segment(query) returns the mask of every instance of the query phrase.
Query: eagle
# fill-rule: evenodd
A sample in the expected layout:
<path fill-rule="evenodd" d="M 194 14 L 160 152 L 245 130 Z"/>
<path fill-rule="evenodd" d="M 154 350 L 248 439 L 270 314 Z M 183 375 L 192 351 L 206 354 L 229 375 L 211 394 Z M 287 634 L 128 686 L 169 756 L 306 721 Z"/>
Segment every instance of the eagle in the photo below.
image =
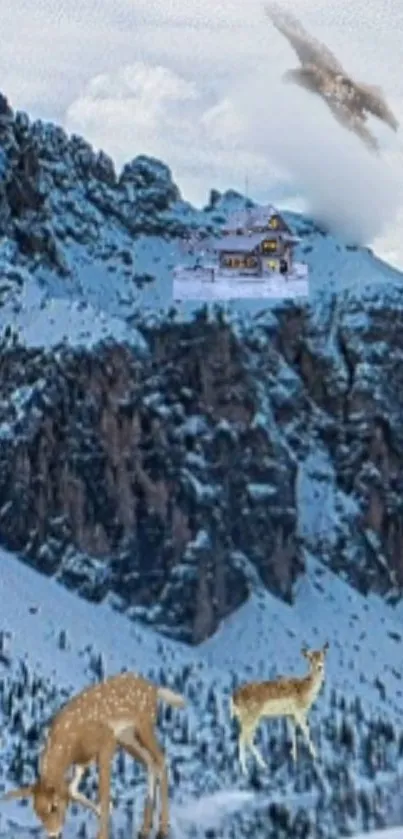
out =
<path fill-rule="evenodd" d="M 339 61 L 327 47 L 315 38 L 309 35 L 299 21 L 290 13 L 283 10 L 274 1 L 265 5 L 265 12 L 277 30 L 286 37 L 294 49 L 302 66 L 285 72 L 283 81 L 294 83 L 321 96 L 338 122 L 347 129 L 354 132 L 372 153 L 379 154 L 379 145 L 376 139 L 366 125 L 369 113 L 388 124 L 393 131 L 397 132 L 399 123 L 387 104 L 383 93 L 380 87 L 355 81 L 347 74 Z"/>

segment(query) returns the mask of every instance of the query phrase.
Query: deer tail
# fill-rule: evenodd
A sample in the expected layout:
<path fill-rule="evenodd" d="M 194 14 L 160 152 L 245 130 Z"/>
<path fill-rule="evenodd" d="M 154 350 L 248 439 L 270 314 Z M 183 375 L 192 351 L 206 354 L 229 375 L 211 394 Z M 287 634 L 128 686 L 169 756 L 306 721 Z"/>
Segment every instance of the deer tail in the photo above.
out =
<path fill-rule="evenodd" d="M 184 697 L 180 694 L 175 692 L 169 688 L 160 686 L 157 690 L 157 695 L 159 699 L 168 704 L 174 707 L 183 707 L 186 705 L 186 701 Z"/>

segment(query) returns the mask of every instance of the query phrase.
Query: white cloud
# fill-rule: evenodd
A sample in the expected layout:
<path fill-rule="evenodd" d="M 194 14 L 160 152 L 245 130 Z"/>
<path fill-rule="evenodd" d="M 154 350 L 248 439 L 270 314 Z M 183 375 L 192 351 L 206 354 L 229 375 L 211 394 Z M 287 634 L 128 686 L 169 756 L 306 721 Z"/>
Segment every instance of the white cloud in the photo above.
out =
<path fill-rule="evenodd" d="M 113 74 L 103 74 L 92 79 L 80 97 L 69 106 L 66 115 L 67 129 L 85 134 L 96 146 L 105 147 L 121 163 L 138 153 L 159 154 L 172 138 L 167 136 L 167 131 L 172 132 L 175 117 L 184 113 L 188 115 L 198 98 L 198 93 L 194 84 L 185 80 L 167 68 L 161 66 L 151 67 L 139 61 L 132 65 L 123 67 Z M 188 133 L 190 127 L 186 123 L 182 128 Z"/>
<path fill-rule="evenodd" d="M 85 124 L 91 132 L 91 126 L 97 126 L 99 121 L 103 122 L 108 130 L 114 128 L 124 128 L 125 135 L 130 131 L 160 132 L 166 122 L 173 118 L 176 108 L 182 107 L 188 102 L 199 98 L 195 85 L 179 77 L 169 69 L 161 66 L 149 67 L 140 61 L 133 65 L 123 67 L 114 75 L 102 74 L 91 80 L 83 96 L 70 106 L 67 113 L 67 123 Z M 128 148 L 125 152 L 127 157 Z"/>
<path fill-rule="evenodd" d="M 200 123 L 204 130 L 207 134 L 211 142 L 215 142 L 220 145 L 226 146 L 232 141 L 236 146 L 239 141 L 239 138 L 245 130 L 245 123 L 240 112 L 229 98 L 225 98 L 212 106 L 201 115 Z"/>
<path fill-rule="evenodd" d="M 160 157 L 170 165 L 186 197 L 199 203 L 206 202 L 209 186 L 229 187 L 248 171 L 269 175 L 271 166 L 263 154 L 251 153 L 243 141 L 246 128 L 241 112 L 231 100 L 227 99 L 212 102 L 201 87 L 165 67 L 137 63 L 123 67 L 113 74 L 104 74 L 91 80 L 82 94 L 69 108 L 66 115 L 66 125 L 69 130 L 83 134 L 97 147 L 105 148 L 114 158 L 119 166 L 137 154 L 144 153 Z"/>

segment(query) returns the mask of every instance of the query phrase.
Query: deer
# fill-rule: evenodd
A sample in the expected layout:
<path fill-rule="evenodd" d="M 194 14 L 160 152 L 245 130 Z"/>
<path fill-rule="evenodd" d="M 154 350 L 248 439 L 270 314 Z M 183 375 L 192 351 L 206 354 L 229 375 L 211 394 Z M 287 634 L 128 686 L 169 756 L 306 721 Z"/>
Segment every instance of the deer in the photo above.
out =
<path fill-rule="evenodd" d="M 253 741 L 256 729 L 261 719 L 269 717 L 288 717 L 292 724 L 292 756 L 295 764 L 297 757 L 296 731 L 299 726 L 307 742 L 310 753 L 315 761 L 317 756 L 315 747 L 311 740 L 307 718 L 308 713 L 320 691 L 324 678 L 325 659 L 329 646 L 327 641 L 321 650 L 310 650 L 304 645 L 300 651 L 309 664 L 309 672 L 301 677 L 281 677 L 268 681 L 246 683 L 238 687 L 230 698 L 230 716 L 238 719 L 239 729 L 238 741 L 239 749 L 239 756 L 242 772 L 246 775 L 246 748 L 248 747 L 261 768 L 267 768 L 267 765 Z"/>
<path fill-rule="evenodd" d="M 159 686 L 136 674 L 123 672 L 85 689 L 71 698 L 56 714 L 50 724 L 43 750 L 40 756 L 38 778 L 34 783 L 7 792 L 2 799 L 32 798 L 34 810 L 50 839 L 61 836 L 69 803 L 76 802 L 93 811 L 99 818 L 98 839 L 108 839 L 109 834 L 111 770 L 111 762 L 116 750 L 120 747 L 147 769 L 148 787 L 140 833 L 141 839 L 145 839 L 153 827 L 157 790 L 160 790 L 160 813 L 157 839 L 166 839 L 169 830 L 168 778 L 165 758 L 154 732 L 160 700 L 174 707 L 181 708 L 187 703 L 184 697 L 167 687 Z M 79 784 L 85 772 L 94 763 L 98 766 L 99 779 L 98 806 L 79 792 Z"/>

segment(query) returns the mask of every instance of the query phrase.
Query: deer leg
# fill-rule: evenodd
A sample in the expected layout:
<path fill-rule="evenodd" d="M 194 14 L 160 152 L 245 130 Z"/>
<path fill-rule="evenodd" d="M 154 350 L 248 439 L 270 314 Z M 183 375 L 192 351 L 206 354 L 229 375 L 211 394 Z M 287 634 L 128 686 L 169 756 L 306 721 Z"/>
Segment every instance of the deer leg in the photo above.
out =
<path fill-rule="evenodd" d="M 267 765 L 253 741 L 254 736 L 255 734 L 256 726 L 257 725 L 253 724 L 246 729 L 246 741 L 249 748 L 258 764 L 262 768 L 267 768 Z"/>
<path fill-rule="evenodd" d="M 305 717 L 301 713 L 296 719 L 299 726 L 307 742 L 309 750 L 313 758 L 316 760 L 317 756 L 316 750 L 314 745 L 311 740 L 309 728 L 308 723 Z"/>
<path fill-rule="evenodd" d="M 248 725 L 244 724 L 241 730 L 239 741 L 239 758 L 243 773 L 246 774 L 246 747 L 248 747 L 252 753 L 255 759 L 261 768 L 267 768 L 267 765 L 253 741 L 256 728 L 256 724 L 254 722 Z"/>
<path fill-rule="evenodd" d="M 69 786 L 69 796 L 71 801 L 78 803 L 91 810 L 100 818 L 100 808 L 88 798 L 78 791 L 78 787 L 82 778 L 86 771 L 86 767 L 78 764 L 74 769 L 74 775 Z"/>
<path fill-rule="evenodd" d="M 119 744 L 132 758 L 145 766 L 148 773 L 148 791 L 144 808 L 142 826 L 140 830 L 140 835 L 145 838 L 151 832 L 153 816 L 155 808 L 155 771 L 153 762 L 145 748 L 142 747 L 135 736 L 133 730 L 129 730 L 119 735 L 118 741 Z"/>
<path fill-rule="evenodd" d="M 297 757 L 297 744 L 296 729 L 297 723 L 295 719 L 290 715 L 291 731 L 291 749 L 292 757 L 295 764 Z"/>
<path fill-rule="evenodd" d="M 243 727 L 239 734 L 238 746 L 239 748 L 239 760 L 243 774 L 246 774 L 246 748 L 247 742 Z"/>
<path fill-rule="evenodd" d="M 79 791 L 70 794 L 71 801 L 80 804 L 85 807 L 89 809 L 93 812 L 100 818 L 101 814 L 100 807 L 93 802 L 81 793 Z M 112 805 L 109 809 L 112 810 Z"/>
<path fill-rule="evenodd" d="M 168 836 L 169 830 L 169 813 L 168 790 L 168 780 L 165 756 L 155 736 L 152 726 L 150 724 L 147 729 L 143 728 L 140 732 L 135 733 L 141 745 L 151 758 L 154 766 L 155 778 L 159 787 L 161 799 L 160 804 L 160 813 L 159 826 L 156 839 L 164 839 Z"/>
<path fill-rule="evenodd" d="M 109 835 L 110 799 L 110 788 L 111 762 L 116 745 L 114 738 L 108 738 L 107 742 L 105 743 L 98 756 L 99 776 L 99 793 L 100 815 L 100 823 L 98 835 L 98 839 L 108 839 Z"/>

